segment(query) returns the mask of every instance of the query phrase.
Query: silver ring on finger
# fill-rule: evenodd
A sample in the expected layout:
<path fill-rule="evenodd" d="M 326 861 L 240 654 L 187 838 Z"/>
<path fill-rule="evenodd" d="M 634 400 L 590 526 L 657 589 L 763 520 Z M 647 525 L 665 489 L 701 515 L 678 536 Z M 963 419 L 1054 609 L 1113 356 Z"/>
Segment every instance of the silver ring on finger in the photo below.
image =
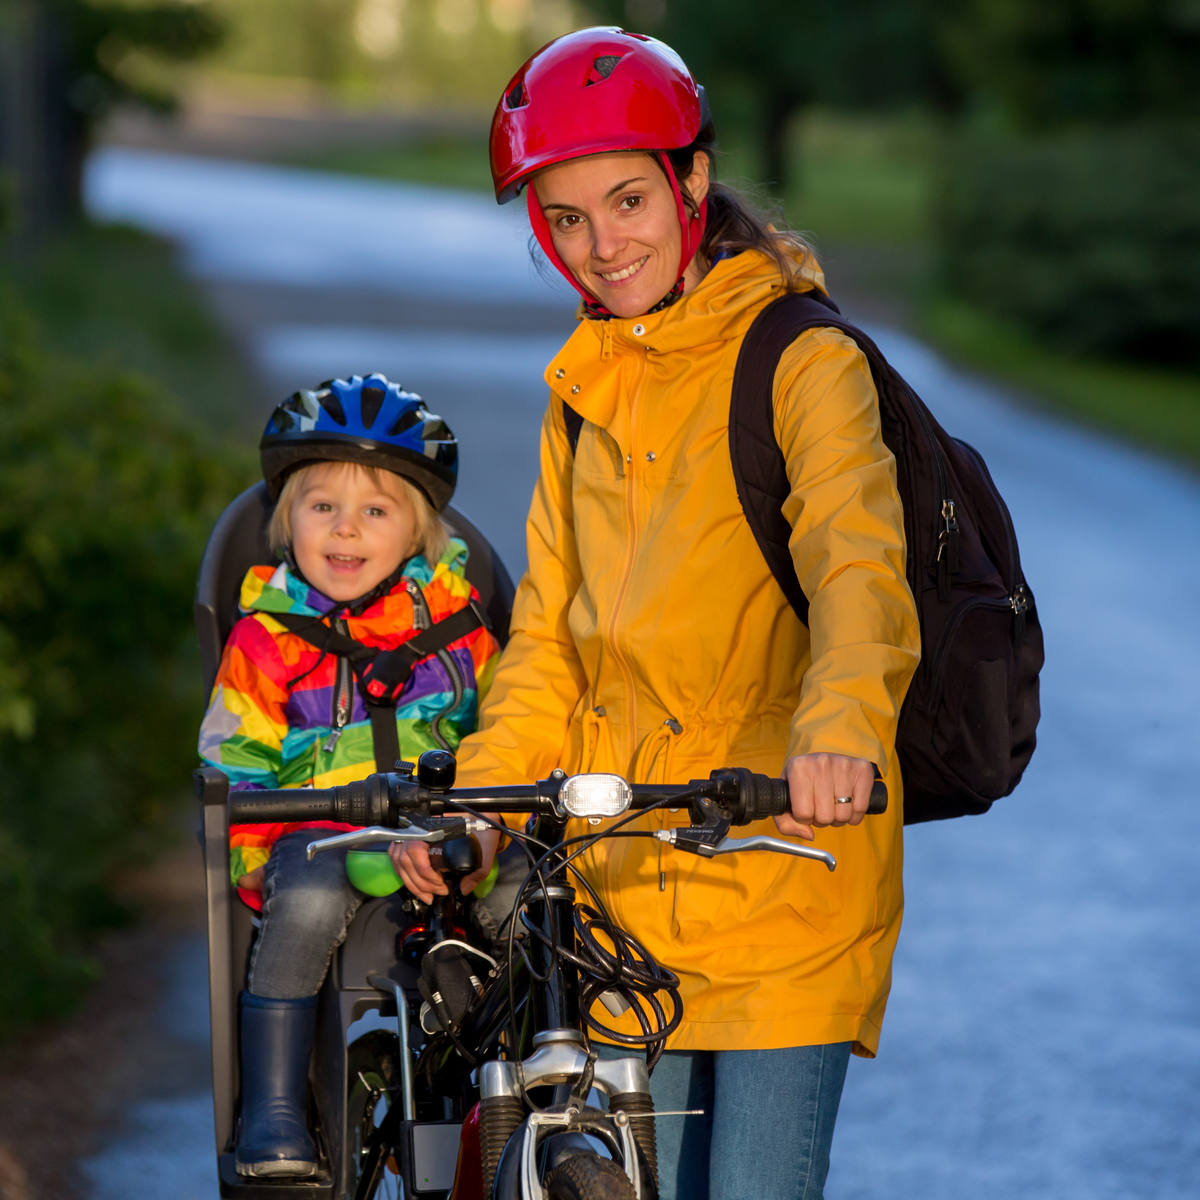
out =
<path fill-rule="evenodd" d="M 843 804 L 853 804 L 854 796 L 845 796 L 843 797 L 835 797 L 835 803 L 840 805 Z"/>

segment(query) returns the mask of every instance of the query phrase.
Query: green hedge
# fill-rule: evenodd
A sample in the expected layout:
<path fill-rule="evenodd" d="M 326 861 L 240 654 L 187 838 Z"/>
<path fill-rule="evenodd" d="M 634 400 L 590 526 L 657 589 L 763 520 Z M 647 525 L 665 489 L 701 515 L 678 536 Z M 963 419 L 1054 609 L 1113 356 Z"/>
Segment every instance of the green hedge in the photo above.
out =
<path fill-rule="evenodd" d="M 946 281 L 952 291 L 998 316 L 1019 322 L 1044 340 L 1071 351 L 1135 357 L 1154 361 L 1200 365 L 1200 127 L 1143 126 L 1067 133 L 1027 140 L 962 134 L 949 141 L 938 193 L 935 225 Z"/>
<path fill-rule="evenodd" d="M 182 406 L 145 377 L 69 363 L 40 351 L 27 316 L 11 302 L 0 314 L 0 740 L 0 1034 L 71 1005 L 92 970 L 86 951 L 89 933 L 121 917 L 110 887 L 124 867 L 144 860 L 159 844 L 188 782 L 201 706 L 191 627 L 191 600 L 197 562 L 212 521 L 242 481 L 241 472 L 181 415 Z"/>

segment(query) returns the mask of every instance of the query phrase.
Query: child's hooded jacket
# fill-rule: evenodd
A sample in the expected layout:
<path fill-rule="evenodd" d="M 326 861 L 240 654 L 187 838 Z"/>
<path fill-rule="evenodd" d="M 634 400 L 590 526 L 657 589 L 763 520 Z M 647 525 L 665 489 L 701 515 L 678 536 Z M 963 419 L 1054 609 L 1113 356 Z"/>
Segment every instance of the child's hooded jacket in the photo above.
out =
<path fill-rule="evenodd" d="M 286 566 L 253 566 L 243 582 L 239 606 L 247 615 L 236 623 L 226 645 L 198 743 L 202 759 L 226 773 L 233 789 L 327 788 L 364 778 L 376 769 L 370 719 L 347 662 L 323 653 L 270 617 L 273 612 L 320 617 L 342 607 L 312 588 Z M 480 628 L 451 644 L 444 655 L 427 658 L 416 666 L 395 709 L 401 754 L 412 760 L 429 748 L 457 748 L 462 737 L 476 728 L 478 703 L 490 683 L 500 648 L 489 630 Z M 466 546 L 453 538 L 439 562 L 432 568 L 422 556 L 409 561 L 395 587 L 356 617 L 343 618 L 338 625 L 353 639 L 382 650 L 392 650 L 432 624 L 465 607 L 477 594 L 465 577 Z M 275 839 L 297 828 L 345 830 L 354 827 L 330 822 L 238 825 L 231 827 L 231 873 L 234 881 L 266 862 Z M 243 897 L 258 907 L 259 895 L 242 890 Z"/>

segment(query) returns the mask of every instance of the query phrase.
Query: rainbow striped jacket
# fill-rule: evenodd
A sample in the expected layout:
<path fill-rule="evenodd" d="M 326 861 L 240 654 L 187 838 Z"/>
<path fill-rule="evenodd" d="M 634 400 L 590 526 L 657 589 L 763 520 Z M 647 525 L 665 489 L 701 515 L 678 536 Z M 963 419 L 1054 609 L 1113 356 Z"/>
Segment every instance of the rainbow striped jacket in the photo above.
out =
<path fill-rule="evenodd" d="M 285 565 L 252 567 L 242 585 L 239 608 L 247 614 L 235 624 L 225 647 L 211 699 L 200 729 L 199 756 L 228 775 L 234 789 L 329 787 L 360 779 L 376 770 L 370 719 L 346 662 L 321 652 L 271 618 L 272 612 L 322 616 L 335 608 L 335 603 L 297 578 Z M 401 754 L 410 759 L 439 746 L 453 750 L 476 726 L 479 701 L 490 685 L 500 650 L 490 631 L 480 628 L 449 646 L 450 666 L 436 656 L 417 664 L 395 708 Z M 357 641 L 382 649 L 395 649 L 424 627 L 462 609 L 476 593 L 464 575 L 468 548 L 454 538 L 439 562 L 431 568 L 422 556 L 410 560 L 396 586 L 357 617 L 346 618 L 342 630 Z M 296 828 L 350 829 L 345 824 L 317 823 L 238 825 L 231 827 L 231 874 L 234 881 L 266 862 L 275 839 Z M 258 895 L 242 890 L 242 896 L 258 908 Z"/>

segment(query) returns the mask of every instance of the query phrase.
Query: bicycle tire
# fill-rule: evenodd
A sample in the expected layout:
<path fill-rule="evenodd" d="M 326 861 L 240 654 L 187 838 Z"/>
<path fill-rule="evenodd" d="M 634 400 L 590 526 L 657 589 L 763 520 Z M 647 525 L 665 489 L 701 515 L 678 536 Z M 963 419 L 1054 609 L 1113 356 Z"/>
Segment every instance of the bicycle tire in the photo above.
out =
<path fill-rule="evenodd" d="M 636 1200 L 636 1192 L 624 1169 L 613 1161 L 593 1154 L 579 1154 L 566 1159 L 551 1171 L 544 1180 L 545 1200 Z"/>

